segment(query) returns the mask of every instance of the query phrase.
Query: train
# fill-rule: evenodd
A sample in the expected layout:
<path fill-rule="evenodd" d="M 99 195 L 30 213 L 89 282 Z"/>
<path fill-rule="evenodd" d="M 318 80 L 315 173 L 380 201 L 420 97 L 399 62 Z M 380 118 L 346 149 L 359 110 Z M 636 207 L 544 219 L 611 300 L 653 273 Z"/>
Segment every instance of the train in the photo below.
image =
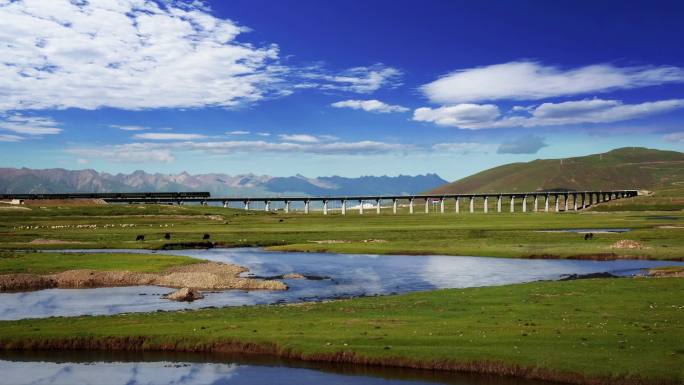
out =
<path fill-rule="evenodd" d="M 200 198 L 210 198 L 210 192 L 133 192 L 127 193 L 113 192 L 111 193 L 50 193 L 28 194 L 0 194 L 0 199 L 32 200 L 51 199 L 177 199 Z"/>

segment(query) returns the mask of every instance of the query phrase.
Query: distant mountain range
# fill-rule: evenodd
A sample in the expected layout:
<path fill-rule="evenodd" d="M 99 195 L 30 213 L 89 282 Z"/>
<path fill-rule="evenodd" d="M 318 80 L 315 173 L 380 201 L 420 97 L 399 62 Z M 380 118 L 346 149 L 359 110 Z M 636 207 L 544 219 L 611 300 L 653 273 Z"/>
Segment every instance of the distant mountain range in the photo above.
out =
<path fill-rule="evenodd" d="M 288 177 L 278 177 L 248 174 L 233 176 L 222 174 L 208 174 L 192 175 L 185 172 L 178 174 L 152 174 L 141 171 L 136 171 L 130 174 L 111 174 L 88 169 L 84 170 L 8 168 L 0 168 L 0 193 L 52 193 L 75 192 L 144 192 L 189 191 L 208 191 L 214 196 L 234 196 L 257 195 L 267 196 L 290 195 L 324 196 L 329 195 L 375 195 L 414 194 L 440 186 L 448 182 L 434 174 L 412 176 L 400 175 L 395 177 L 385 176 L 365 176 L 357 178 L 349 178 L 337 176 L 310 178 L 299 175 Z"/>
<path fill-rule="evenodd" d="M 489 169 L 428 191 L 437 194 L 462 193 L 474 193 L 557 190 L 614 189 L 645 189 L 654 190 L 666 188 L 684 188 L 684 153 L 635 147 L 625 147 L 600 154 L 560 159 L 540 159 L 523 163 L 513 163 Z"/>

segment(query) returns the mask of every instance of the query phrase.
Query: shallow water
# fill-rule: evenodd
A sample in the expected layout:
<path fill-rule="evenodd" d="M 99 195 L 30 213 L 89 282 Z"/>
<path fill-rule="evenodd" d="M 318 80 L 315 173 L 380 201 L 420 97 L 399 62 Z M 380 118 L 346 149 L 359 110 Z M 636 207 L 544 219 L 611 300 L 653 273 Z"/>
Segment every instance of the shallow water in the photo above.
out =
<path fill-rule="evenodd" d="M 491 376 L 485 376 L 421 370 L 382 368 L 349 365 L 317 364 L 254 356 L 177 354 L 169 353 L 51 352 L 1 352 L 0 357 L 0 384 L 31 385 L 48 384 L 54 385 L 91 384 L 165 385 L 170 384 L 233 384 L 254 385 L 258 384 L 299 385 L 407 385 L 430 384 L 475 385 L 547 385 L 547 383 Z"/>
<path fill-rule="evenodd" d="M 684 265 L 683 262 L 631 260 L 603 261 L 571 260 L 539 260 L 481 257 L 377 255 L 272 252 L 252 248 L 230 249 L 164 251 L 164 253 L 183 255 L 246 266 L 252 274 L 259 276 L 273 276 L 295 272 L 306 275 L 327 276 L 331 279 L 313 280 L 284 280 L 290 288 L 286 291 L 244 291 L 236 290 L 205 293 L 204 299 L 190 303 L 169 301 L 160 297 L 174 289 L 151 286 L 142 286 L 92 289 L 52 289 L 29 292 L 0 294 L 0 320 L 58 316 L 96 315 L 163 310 L 174 310 L 214 306 L 218 307 L 306 301 L 355 296 L 392 294 L 436 289 L 499 285 L 561 278 L 565 275 L 607 272 L 617 275 L 632 275 L 640 273 L 642 269 L 661 266 Z M 128 252 L 152 253 L 145 250 L 124 250 Z M 118 250 L 105 250 L 112 253 Z"/>

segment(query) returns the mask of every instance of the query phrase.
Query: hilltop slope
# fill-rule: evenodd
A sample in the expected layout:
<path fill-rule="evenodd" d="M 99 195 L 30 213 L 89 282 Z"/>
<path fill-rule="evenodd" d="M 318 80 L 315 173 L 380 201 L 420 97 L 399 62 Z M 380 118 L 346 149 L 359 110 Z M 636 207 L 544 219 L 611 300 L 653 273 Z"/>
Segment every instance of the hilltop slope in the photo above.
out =
<path fill-rule="evenodd" d="M 605 153 L 564 159 L 540 159 L 524 163 L 514 163 L 492 168 L 431 190 L 434 194 L 516 191 L 570 190 L 599 189 L 629 189 L 633 188 L 649 190 L 684 187 L 684 153 L 635 147 L 616 149 Z"/>

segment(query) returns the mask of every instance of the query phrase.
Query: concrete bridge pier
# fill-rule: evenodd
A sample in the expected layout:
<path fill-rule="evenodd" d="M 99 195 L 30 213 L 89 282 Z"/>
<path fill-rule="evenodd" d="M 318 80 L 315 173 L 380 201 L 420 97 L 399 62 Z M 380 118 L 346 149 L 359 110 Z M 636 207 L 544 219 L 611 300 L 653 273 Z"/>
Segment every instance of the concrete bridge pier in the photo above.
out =
<path fill-rule="evenodd" d="M 522 212 L 527 212 L 527 195 L 523 195 L 522 204 Z"/>
<path fill-rule="evenodd" d="M 475 198 L 474 196 L 470 196 L 469 205 L 469 211 L 470 213 L 474 213 L 474 202 Z"/>
<path fill-rule="evenodd" d="M 534 202 L 533 204 L 534 210 L 532 211 L 537 212 L 538 210 L 538 195 L 535 194 L 534 197 Z"/>
<path fill-rule="evenodd" d="M 460 210 L 460 199 L 461 198 L 457 197 L 455 199 L 455 213 L 458 214 L 459 214 Z"/>
<path fill-rule="evenodd" d="M 515 212 L 515 196 L 513 195 L 511 195 L 510 200 L 510 212 L 513 213 Z"/>
<path fill-rule="evenodd" d="M 285 201 L 284 204 L 285 204 L 284 209 L 285 213 L 289 213 L 290 211 L 290 201 Z"/>
<path fill-rule="evenodd" d="M 429 214 L 430 210 L 431 199 L 430 198 L 426 198 L 425 201 L 425 213 L 428 214 Z"/>
<path fill-rule="evenodd" d="M 242 202 L 244 203 L 244 209 L 246 210 L 250 210 L 250 201 L 246 200 Z"/>
<path fill-rule="evenodd" d="M 227 208 L 228 206 L 228 202 L 226 201 L 224 201 L 222 202 L 223 208 Z"/>
<path fill-rule="evenodd" d="M 304 203 L 304 212 L 305 214 L 309 214 L 310 210 L 310 202 L 309 200 L 305 200 Z"/>
<path fill-rule="evenodd" d="M 327 200 L 323 200 L 323 214 L 326 215 L 328 214 L 328 202 Z"/>
<path fill-rule="evenodd" d="M 573 200 L 573 210 L 576 211 L 578 210 L 578 204 L 577 200 L 578 198 L 577 194 L 572 194 Z"/>
<path fill-rule="evenodd" d="M 484 213 L 488 213 L 488 196 L 484 196 L 484 202 L 483 211 Z"/>
<path fill-rule="evenodd" d="M 364 202 L 363 200 L 359 200 L 359 214 L 362 215 L 364 214 Z"/>
<path fill-rule="evenodd" d="M 393 214 L 397 214 L 398 208 L 398 201 L 396 198 L 392 200 L 393 212 Z"/>
<path fill-rule="evenodd" d="M 376 199 L 376 213 L 379 214 L 381 213 L 381 201 L 380 199 Z"/>
<path fill-rule="evenodd" d="M 409 213 L 412 214 L 414 213 L 414 200 L 413 198 L 409 198 Z"/>
<path fill-rule="evenodd" d="M 341 200 L 341 213 L 342 215 L 346 215 L 347 203 L 347 201 L 345 200 Z"/>
<path fill-rule="evenodd" d="M 549 211 L 549 204 L 550 196 L 548 193 L 546 196 L 545 194 L 545 199 L 544 203 L 545 207 L 544 206 L 544 211 L 547 212 Z"/>
<path fill-rule="evenodd" d="M 502 197 L 500 194 L 497 198 L 497 204 L 496 202 L 497 208 L 497 213 L 501 213 L 502 209 Z"/>
<path fill-rule="evenodd" d="M 264 211 L 268 212 L 269 210 L 270 212 L 270 206 L 271 202 L 269 201 L 264 201 Z"/>
<path fill-rule="evenodd" d="M 440 198 L 440 213 L 443 214 L 445 213 L 445 198 Z"/>
<path fill-rule="evenodd" d="M 555 194 L 555 212 L 559 212 L 560 208 L 560 204 L 559 200 L 560 196 L 557 194 Z"/>

